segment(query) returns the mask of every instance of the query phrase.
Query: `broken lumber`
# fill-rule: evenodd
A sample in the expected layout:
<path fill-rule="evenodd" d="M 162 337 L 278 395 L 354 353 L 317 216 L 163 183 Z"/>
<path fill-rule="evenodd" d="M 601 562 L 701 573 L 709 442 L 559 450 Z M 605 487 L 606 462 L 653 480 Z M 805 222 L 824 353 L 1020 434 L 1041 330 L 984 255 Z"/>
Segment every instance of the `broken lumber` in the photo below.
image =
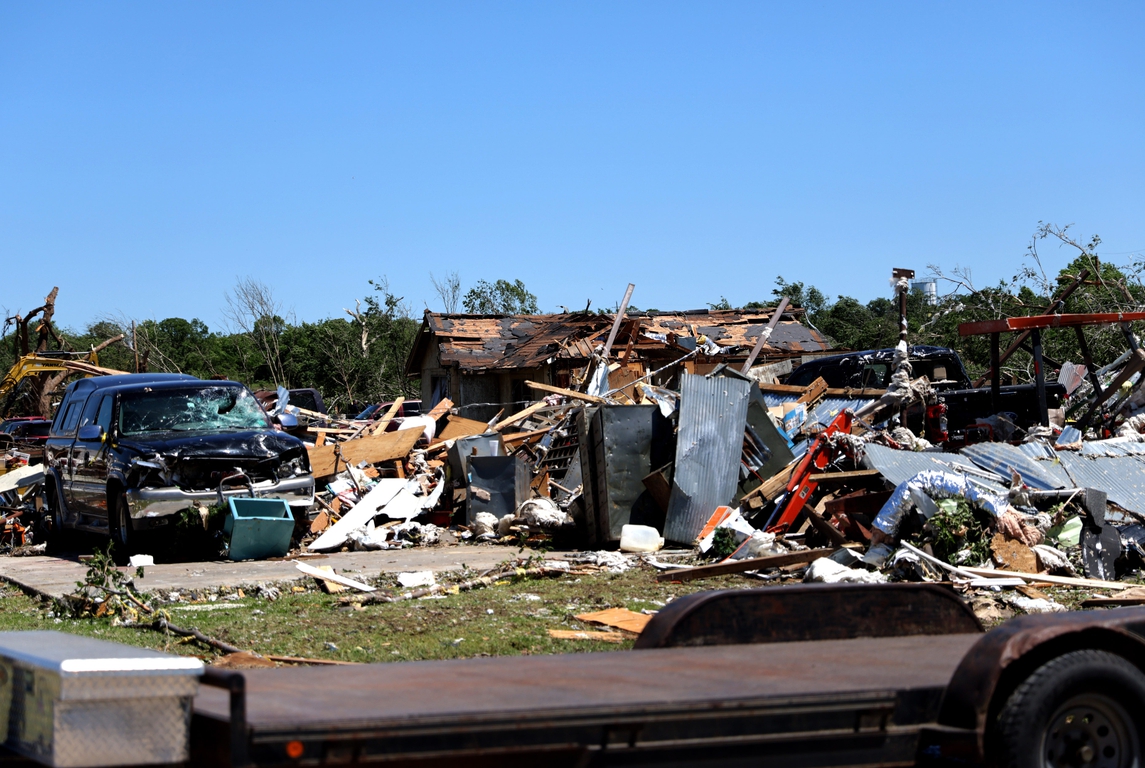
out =
<path fill-rule="evenodd" d="M 446 414 L 453 406 L 453 401 L 447 398 L 442 400 L 431 409 L 426 415 L 436 421 Z"/>
<path fill-rule="evenodd" d="M 295 561 L 296 568 L 303 573 L 318 579 L 329 581 L 366 592 L 372 592 L 377 591 L 375 587 L 354 580 L 335 573 L 324 571 L 304 563 Z"/>
<path fill-rule="evenodd" d="M 583 401 L 598 404 L 605 403 L 608 401 L 603 398 L 558 387 L 537 382 L 529 381 L 524 382 L 529 388 L 561 395 L 573 399 L 578 399 Z"/>
<path fill-rule="evenodd" d="M 375 435 L 384 432 L 385 428 L 393 419 L 403 403 L 404 403 L 405 397 L 398 397 L 390 406 L 382 418 L 369 428 L 368 434 Z"/>
<path fill-rule="evenodd" d="M 439 447 L 441 443 L 462 437 L 485 434 L 488 430 L 487 423 L 454 415 L 450 415 L 447 420 L 447 424 L 440 434 L 436 436 L 434 444 L 431 448 Z"/>
<path fill-rule="evenodd" d="M 1082 578 L 1053 576 L 1052 575 L 1014 571 L 1009 571 L 961 566 L 961 570 L 974 575 L 989 578 L 1020 578 L 1029 582 L 1043 583 L 1061 586 L 1070 586 L 1094 589 L 1108 589 L 1125 590 L 1125 583 Z"/>
<path fill-rule="evenodd" d="M 613 643 L 622 643 L 628 640 L 633 636 L 620 632 L 589 630 L 563 630 L 550 628 L 548 632 L 549 636 L 554 639 L 575 640 L 584 640 Z"/>
<path fill-rule="evenodd" d="M 401 430 L 394 432 L 363 437 L 343 442 L 318 446 L 308 449 L 312 474 L 316 478 L 328 477 L 345 468 L 346 464 L 356 465 L 364 461 L 370 464 L 406 458 L 422 434 L 420 430 Z M 336 450 L 341 452 L 342 461 L 337 460 Z"/>
<path fill-rule="evenodd" d="M 493 431 L 499 432 L 506 428 L 526 419 L 549 405 L 541 401 L 532 404 L 526 408 L 508 417 L 492 426 Z"/>
<path fill-rule="evenodd" d="M 667 571 L 657 575 L 657 581 L 686 581 L 702 578 L 801 564 L 807 564 L 823 557 L 827 557 L 838 551 L 835 547 L 792 552 L 764 557 L 722 562 L 710 565 Z"/>

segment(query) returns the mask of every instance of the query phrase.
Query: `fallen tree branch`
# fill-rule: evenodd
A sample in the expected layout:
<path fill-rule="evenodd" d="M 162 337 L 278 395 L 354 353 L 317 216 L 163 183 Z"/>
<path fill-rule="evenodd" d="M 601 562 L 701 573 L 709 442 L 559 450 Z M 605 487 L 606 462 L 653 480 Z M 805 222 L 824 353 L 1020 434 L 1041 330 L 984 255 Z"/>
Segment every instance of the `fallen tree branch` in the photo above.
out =
<path fill-rule="evenodd" d="M 564 575 L 568 572 L 566 569 L 547 567 L 537 568 L 516 568 L 481 577 L 457 584 L 451 585 L 438 584 L 394 596 L 388 595 L 346 596 L 338 601 L 344 604 L 356 603 L 361 604 L 396 603 L 442 593 L 468 591 L 489 586 L 504 579 L 515 578 L 523 578 Z"/>

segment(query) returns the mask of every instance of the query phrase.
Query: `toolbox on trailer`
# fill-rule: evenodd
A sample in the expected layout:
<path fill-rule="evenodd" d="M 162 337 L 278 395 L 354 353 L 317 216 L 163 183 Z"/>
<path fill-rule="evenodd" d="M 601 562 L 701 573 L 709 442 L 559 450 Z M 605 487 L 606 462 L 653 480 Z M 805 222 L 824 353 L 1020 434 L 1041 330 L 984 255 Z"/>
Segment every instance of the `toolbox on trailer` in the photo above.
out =
<path fill-rule="evenodd" d="M 204 666 L 200 660 L 50 631 L 0 632 L 0 740 L 6 748 L 44 764 L 64 768 L 71 766 L 123 766 L 179 763 L 187 760 L 191 707 Z"/>

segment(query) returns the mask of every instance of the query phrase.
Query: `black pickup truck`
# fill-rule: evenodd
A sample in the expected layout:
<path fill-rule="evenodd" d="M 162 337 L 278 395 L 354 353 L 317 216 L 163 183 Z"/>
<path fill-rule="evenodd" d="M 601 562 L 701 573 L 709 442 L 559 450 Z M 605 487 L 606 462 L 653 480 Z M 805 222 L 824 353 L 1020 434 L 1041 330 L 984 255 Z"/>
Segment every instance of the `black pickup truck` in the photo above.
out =
<path fill-rule="evenodd" d="M 1001 386 L 998 406 L 992 403 L 990 387 L 974 388 L 957 352 L 948 348 L 917 344 L 909 349 L 912 377 L 926 376 L 939 397 L 938 408 L 932 407 L 925 412 L 919 407 L 908 412 L 908 427 L 917 433 L 925 425 L 927 436 L 932 442 L 977 442 L 1001 437 L 990 433 L 991 427 L 979 425 L 978 421 L 1000 413 L 1023 430 L 1043 422 L 1036 385 L 1032 384 Z M 895 349 L 889 348 L 854 352 L 818 358 L 802 365 L 792 372 L 785 383 L 805 387 L 821 376 L 830 388 L 885 389 L 893 372 Z M 1058 409 L 1066 393 L 1063 385 L 1050 381 L 1046 386 L 1047 409 Z"/>
<path fill-rule="evenodd" d="M 70 385 L 53 421 L 45 447 L 45 491 L 52 535 L 71 529 L 110 534 L 121 554 L 131 552 L 140 533 L 169 526 L 178 514 L 196 503 L 210 505 L 238 492 L 283 499 L 293 506 L 312 504 L 314 483 L 303 441 L 275 428 L 264 410 L 245 385 L 228 381 L 206 381 L 182 374 L 131 374 L 82 379 Z M 280 416 L 281 426 L 291 426 L 294 417 Z"/>

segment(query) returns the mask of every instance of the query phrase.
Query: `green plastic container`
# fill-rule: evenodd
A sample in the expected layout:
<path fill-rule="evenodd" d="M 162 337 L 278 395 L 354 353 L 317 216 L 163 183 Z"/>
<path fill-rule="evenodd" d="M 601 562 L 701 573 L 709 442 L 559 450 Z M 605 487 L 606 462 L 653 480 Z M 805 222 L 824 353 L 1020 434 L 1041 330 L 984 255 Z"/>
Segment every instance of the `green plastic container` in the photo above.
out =
<path fill-rule="evenodd" d="M 229 511 L 224 521 L 224 532 L 229 538 L 228 558 L 234 561 L 283 557 L 288 553 L 295 522 L 288 504 L 284 500 L 240 497 L 230 497 L 228 501 Z"/>

